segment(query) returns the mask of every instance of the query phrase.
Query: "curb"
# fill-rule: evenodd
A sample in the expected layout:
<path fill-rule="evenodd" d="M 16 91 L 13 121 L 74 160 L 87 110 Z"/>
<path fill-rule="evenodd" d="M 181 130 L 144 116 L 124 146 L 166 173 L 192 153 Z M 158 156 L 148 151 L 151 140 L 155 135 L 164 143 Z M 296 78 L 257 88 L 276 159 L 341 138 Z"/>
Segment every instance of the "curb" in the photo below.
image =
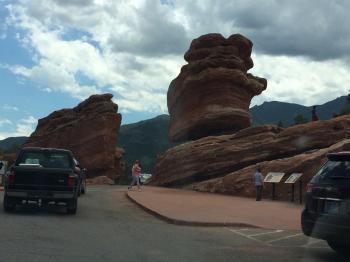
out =
<path fill-rule="evenodd" d="M 134 199 L 126 192 L 125 194 L 128 199 L 135 204 L 140 208 L 159 219 L 164 221 L 170 224 L 186 226 L 210 227 L 242 227 L 257 228 L 261 228 L 261 227 L 249 224 L 243 223 L 231 223 L 209 222 L 187 221 L 185 220 L 175 219 L 161 214 L 141 204 Z"/>

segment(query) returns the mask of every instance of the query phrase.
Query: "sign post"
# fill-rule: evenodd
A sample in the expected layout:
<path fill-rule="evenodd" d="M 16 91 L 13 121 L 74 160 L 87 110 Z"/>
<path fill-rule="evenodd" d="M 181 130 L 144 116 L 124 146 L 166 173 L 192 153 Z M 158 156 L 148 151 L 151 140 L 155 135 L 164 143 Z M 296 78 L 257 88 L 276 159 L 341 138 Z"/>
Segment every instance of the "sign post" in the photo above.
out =
<path fill-rule="evenodd" d="M 264 183 L 272 183 L 272 198 L 274 201 L 277 197 L 276 196 L 276 187 L 275 185 L 279 183 L 282 179 L 285 174 L 286 173 L 276 172 L 272 172 L 268 173 L 264 180 Z"/>
<path fill-rule="evenodd" d="M 294 202 L 295 198 L 295 184 L 299 179 L 299 197 L 300 205 L 302 202 L 302 180 L 301 178 L 303 174 L 301 173 L 292 173 L 285 182 L 285 184 L 291 184 L 292 187 L 291 202 Z"/>

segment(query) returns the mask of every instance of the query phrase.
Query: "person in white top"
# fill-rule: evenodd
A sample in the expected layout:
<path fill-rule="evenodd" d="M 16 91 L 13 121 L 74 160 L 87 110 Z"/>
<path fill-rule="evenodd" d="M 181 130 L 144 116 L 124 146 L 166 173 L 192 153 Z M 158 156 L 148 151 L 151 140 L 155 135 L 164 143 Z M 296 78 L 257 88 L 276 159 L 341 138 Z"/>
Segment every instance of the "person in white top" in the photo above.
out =
<path fill-rule="evenodd" d="M 137 184 L 138 190 L 139 191 L 141 191 L 140 185 L 140 181 L 141 169 L 140 161 L 138 160 L 136 160 L 135 163 L 132 168 L 132 176 L 133 178 L 131 183 L 129 187 L 128 186 L 128 190 L 132 190 L 132 186 L 136 184 Z"/>
<path fill-rule="evenodd" d="M 261 168 L 260 170 L 259 166 L 253 176 L 253 180 L 256 190 L 256 201 L 261 201 L 262 198 L 263 188 L 264 185 L 263 184 L 264 177 L 261 172 Z"/>

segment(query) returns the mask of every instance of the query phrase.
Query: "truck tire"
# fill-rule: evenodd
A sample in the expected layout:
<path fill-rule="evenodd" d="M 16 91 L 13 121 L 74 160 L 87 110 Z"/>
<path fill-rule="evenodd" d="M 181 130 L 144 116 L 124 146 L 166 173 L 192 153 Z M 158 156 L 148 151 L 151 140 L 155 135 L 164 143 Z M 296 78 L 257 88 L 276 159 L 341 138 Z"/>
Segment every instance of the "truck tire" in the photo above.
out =
<path fill-rule="evenodd" d="M 86 193 L 86 181 L 85 179 L 82 183 L 81 193 L 84 194 Z"/>
<path fill-rule="evenodd" d="M 4 195 L 3 203 L 3 207 L 5 212 L 10 212 L 15 210 L 16 204 L 14 200 L 10 197 L 9 197 L 6 195 Z"/>
<path fill-rule="evenodd" d="M 76 197 L 68 201 L 67 202 L 67 214 L 76 214 L 77 208 L 77 201 L 78 203 L 77 197 Z"/>
<path fill-rule="evenodd" d="M 347 258 L 350 258 L 350 244 L 344 242 L 340 242 L 331 240 L 328 240 L 327 242 L 330 247 L 336 252 L 341 255 Z"/>
<path fill-rule="evenodd" d="M 82 184 L 80 183 L 79 187 L 77 191 L 79 192 L 77 192 L 78 194 L 78 198 L 81 194 Z"/>

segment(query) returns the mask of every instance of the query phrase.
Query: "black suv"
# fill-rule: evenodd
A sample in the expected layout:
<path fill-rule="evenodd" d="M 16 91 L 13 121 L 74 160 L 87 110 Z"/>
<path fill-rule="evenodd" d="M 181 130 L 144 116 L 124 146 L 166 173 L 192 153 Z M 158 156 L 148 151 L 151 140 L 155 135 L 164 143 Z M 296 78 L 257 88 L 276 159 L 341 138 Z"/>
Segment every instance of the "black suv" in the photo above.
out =
<path fill-rule="evenodd" d="M 346 256 L 350 256 L 350 152 L 341 152 L 339 153 L 332 153 L 327 155 L 328 160 L 321 168 L 307 186 L 306 206 L 303 211 L 301 219 L 303 232 L 308 236 L 326 240 L 331 248 L 337 252 Z"/>

